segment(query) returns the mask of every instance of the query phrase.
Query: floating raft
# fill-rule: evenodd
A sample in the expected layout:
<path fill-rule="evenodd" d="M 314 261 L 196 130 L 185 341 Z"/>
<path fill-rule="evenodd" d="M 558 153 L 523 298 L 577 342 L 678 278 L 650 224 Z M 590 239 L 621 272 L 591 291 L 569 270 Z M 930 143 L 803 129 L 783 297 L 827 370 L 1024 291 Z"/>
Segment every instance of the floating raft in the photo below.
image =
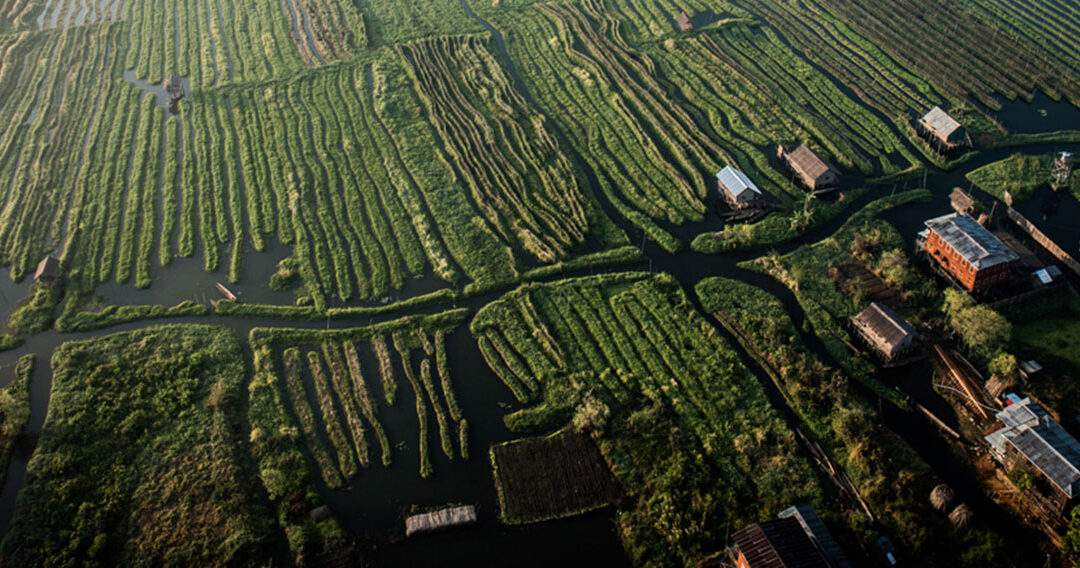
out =
<path fill-rule="evenodd" d="M 443 509 L 428 513 L 410 516 L 406 520 L 406 536 L 409 537 L 418 534 L 437 531 L 447 528 L 475 523 L 477 519 L 475 508 L 470 505 Z"/>

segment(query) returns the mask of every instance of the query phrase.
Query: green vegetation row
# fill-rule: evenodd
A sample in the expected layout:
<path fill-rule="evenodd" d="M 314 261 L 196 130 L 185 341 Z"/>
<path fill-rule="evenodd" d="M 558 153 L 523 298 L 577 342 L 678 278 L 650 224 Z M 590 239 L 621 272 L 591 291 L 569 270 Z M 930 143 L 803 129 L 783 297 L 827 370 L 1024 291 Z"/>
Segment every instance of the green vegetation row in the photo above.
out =
<path fill-rule="evenodd" d="M 239 340 L 226 329 L 206 326 L 168 326 L 116 334 L 85 341 L 64 343 L 52 356 L 53 378 L 46 420 L 15 507 L 14 520 L 0 548 L 3 564 L 26 566 L 47 563 L 69 566 L 162 565 L 215 565 L 267 563 L 273 531 L 243 444 L 242 419 L 244 364 Z"/>
<path fill-rule="evenodd" d="M 254 4 L 229 0 L 208 3 L 195 0 L 172 2 L 161 0 L 139 0 L 125 3 L 121 15 L 125 23 L 125 42 L 124 69 L 133 69 L 137 77 L 151 84 L 160 84 L 173 73 L 189 79 L 194 91 L 228 82 L 266 79 L 295 70 L 303 64 L 299 47 L 293 43 L 293 31 L 288 21 L 284 3 L 263 2 Z"/>
<path fill-rule="evenodd" d="M 469 326 L 487 362 L 519 400 L 536 404 L 506 416 L 507 426 L 518 432 L 546 432 L 568 423 L 597 439 L 606 462 L 629 495 L 616 517 L 623 544 L 635 565 L 689 565 L 718 548 L 724 530 L 772 513 L 788 503 L 817 499 L 821 491 L 808 464 L 796 454 L 794 437 L 771 408 L 759 383 L 740 363 L 736 354 L 694 309 L 674 279 L 666 275 L 622 273 L 541 284 L 527 284 L 484 307 Z"/>
<path fill-rule="evenodd" d="M 518 92 L 511 87 L 509 78 L 476 36 L 431 39 L 399 46 L 398 51 L 409 64 L 408 69 L 443 144 L 465 182 L 477 206 L 501 240 L 518 244 L 542 262 L 550 263 L 566 256 L 569 248 L 581 242 L 588 232 L 590 212 L 572 165 L 544 125 L 545 118 L 532 110 Z"/>
<path fill-rule="evenodd" d="M 408 384 L 416 403 L 421 478 L 430 478 L 434 473 L 429 446 L 432 436 L 437 436 L 439 447 L 447 459 L 468 458 L 467 423 L 454 391 L 445 345 L 446 335 L 465 320 L 467 309 L 429 316 L 405 318 L 362 328 L 325 331 L 315 330 L 253 329 L 250 338 L 255 357 L 255 376 L 249 388 L 252 451 L 259 468 L 259 475 L 278 511 L 294 554 L 301 559 L 319 542 L 304 526 L 306 522 L 288 514 L 312 485 L 312 471 L 331 489 L 348 485 L 361 469 L 378 462 L 389 468 L 394 452 L 380 417 L 381 401 L 394 406 L 402 376 Z"/>

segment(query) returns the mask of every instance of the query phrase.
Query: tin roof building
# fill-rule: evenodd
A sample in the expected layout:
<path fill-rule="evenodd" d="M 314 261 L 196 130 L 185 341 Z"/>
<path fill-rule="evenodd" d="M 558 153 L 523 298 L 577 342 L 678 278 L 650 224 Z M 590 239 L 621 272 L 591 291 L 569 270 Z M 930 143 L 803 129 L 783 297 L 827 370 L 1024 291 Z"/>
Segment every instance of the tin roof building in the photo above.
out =
<path fill-rule="evenodd" d="M 735 546 L 732 550 L 733 559 L 737 568 L 830 568 L 825 557 L 805 531 L 797 518 L 788 517 L 762 522 L 743 529 L 733 535 Z"/>
<path fill-rule="evenodd" d="M 925 241 L 925 250 L 938 265 L 949 273 L 965 288 L 970 291 L 984 288 L 1007 279 L 1010 264 L 1020 258 L 1000 240 L 967 214 L 954 213 L 925 221 L 926 230 L 923 234 Z"/>
<path fill-rule="evenodd" d="M 1068 504 L 1080 496 L 1080 443 L 1071 435 L 1041 407 L 1029 398 L 1025 398 L 1008 406 L 996 415 L 1004 426 L 985 437 L 992 449 L 995 458 L 1009 469 L 1019 469 L 1033 473 L 1048 483 L 1035 483 L 1035 490 L 1043 489 L 1043 495 L 1057 512 L 1064 512 Z"/>
<path fill-rule="evenodd" d="M 739 209 L 752 205 L 763 194 L 757 187 L 744 173 L 730 166 L 725 166 L 717 175 L 718 188 L 725 200 L 733 207 Z"/>

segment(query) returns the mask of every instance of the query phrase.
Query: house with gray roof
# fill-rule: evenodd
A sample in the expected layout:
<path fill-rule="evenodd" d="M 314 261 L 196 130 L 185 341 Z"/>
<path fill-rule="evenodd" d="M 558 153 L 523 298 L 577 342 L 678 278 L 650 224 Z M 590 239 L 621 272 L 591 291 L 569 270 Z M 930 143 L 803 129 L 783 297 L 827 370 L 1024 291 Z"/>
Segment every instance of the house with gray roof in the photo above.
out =
<path fill-rule="evenodd" d="M 985 288 L 1008 279 L 1011 263 L 1019 259 L 1019 255 L 1007 247 L 1004 243 L 967 214 L 954 213 L 925 221 L 926 230 L 919 236 L 929 257 L 966 289 L 972 291 Z"/>
<path fill-rule="evenodd" d="M 959 122 L 937 105 L 919 120 L 919 124 L 924 133 L 945 150 L 952 150 L 957 148 L 971 146 L 971 141 L 966 130 Z"/>
<path fill-rule="evenodd" d="M 718 188 L 722 196 L 733 209 L 743 209 L 754 205 L 762 195 L 760 189 L 742 172 L 730 166 L 725 166 L 717 175 Z"/>
<path fill-rule="evenodd" d="M 991 448 L 994 456 L 1006 469 L 1028 472 L 1036 478 L 1031 494 L 1048 509 L 1056 513 L 1064 514 L 1080 495 L 1080 443 L 1070 434 L 1041 407 L 1029 398 L 1025 398 L 1011 404 L 995 415 L 1003 426 L 985 437 Z"/>

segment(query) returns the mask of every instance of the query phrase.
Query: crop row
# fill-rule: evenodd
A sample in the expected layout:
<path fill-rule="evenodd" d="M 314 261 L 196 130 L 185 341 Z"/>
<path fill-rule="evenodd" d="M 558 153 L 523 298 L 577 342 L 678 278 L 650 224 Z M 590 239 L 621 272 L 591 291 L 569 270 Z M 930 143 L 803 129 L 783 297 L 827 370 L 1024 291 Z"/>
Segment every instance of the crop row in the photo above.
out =
<path fill-rule="evenodd" d="M 660 219 L 676 223 L 703 218 L 707 176 L 731 158 L 697 125 L 697 120 L 670 97 L 667 90 L 655 76 L 655 65 L 646 56 L 627 47 L 614 22 L 591 5 L 581 8 L 571 4 L 535 5 L 497 21 L 514 36 L 508 46 L 540 107 L 553 110 L 553 119 L 594 173 L 601 190 L 624 217 L 645 229 L 668 248 L 678 248 L 651 220 Z"/>
<path fill-rule="evenodd" d="M 353 2 L 334 2 L 327 0 L 287 0 L 288 7 L 283 8 L 287 17 L 291 20 L 293 36 L 297 49 L 309 63 L 322 63 L 345 58 L 351 53 L 360 48 L 366 47 L 367 41 L 364 19 Z"/>
<path fill-rule="evenodd" d="M 287 345 L 281 356 L 281 372 L 271 368 L 294 416 L 322 479 L 330 488 L 342 487 L 372 461 L 372 449 L 377 443 L 383 466 L 390 466 L 392 447 L 379 416 L 380 405 L 373 379 L 377 366 L 386 405 L 395 404 L 398 377 L 405 377 L 414 395 L 419 431 L 420 475 L 427 479 L 434 471 L 428 449 L 430 419 L 434 415 L 442 450 L 449 460 L 458 455 L 467 458 L 467 424 L 454 392 L 444 344 L 445 334 L 461 321 L 460 314 L 450 313 L 435 317 L 402 319 L 378 326 L 331 332 L 314 331 L 295 334 L 288 340 L 288 330 L 271 330 L 264 334 L 252 332 L 253 345 L 272 354 L 277 347 Z M 301 367 L 303 344 L 316 346 L 306 350 L 307 374 Z M 284 403 L 276 403 L 280 413 L 289 413 Z M 365 342 L 369 345 L 367 354 L 362 347 Z"/>
<path fill-rule="evenodd" d="M 12 266 L 12 276 L 17 279 L 31 271 L 46 251 L 67 250 L 61 236 L 82 229 L 78 211 L 89 184 L 90 164 L 88 143 L 95 141 L 91 135 L 118 113 L 102 104 L 104 100 L 126 100 L 131 104 L 125 108 L 135 114 L 138 110 L 137 98 L 124 85 L 116 86 L 108 76 L 116 70 L 115 50 L 119 35 L 117 26 L 85 26 L 66 32 L 41 32 L 4 40 L 6 47 L 0 60 L 0 112 L 0 192 L 0 262 Z M 124 151 L 117 142 L 116 152 Z M 93 190 L 104 189 L 99 185 L 94 185 Z"/>
<path fill-rule="evenodd" d="M 510 86 L 509 78 L 478 38 L 472 36 L 431 39 L 399 46 L 435 127 L 479 208 L 502 239 L 512 239 L 543 262 L 553 262 L 566 255 L 569 248 L 583 240 L 588 229 L 586 203 L 571 164 L 543 124 L 545 119 L 531 110 L 521 95 Z"/>
<path fill-rule="evenodd" d="M 1008 33 L 1034 43 L 1043 47 L 1049 55 L 1072 72 L 1074 76 L 1080 72 L 1080 42 L 1078 34 L 1080 30 L 1080 11 L 1075 4 L 1066 0 L 1045 0 L 1038 2 L 1029 2 L 1014 0 L 973 0 L 970 4 Z"/>
<path fill-rule="evenodd" d="M 127 26 L 125 69 L 134 69 L 138 77 L 152 84 L 159 83 L 173 73 L 189 78 L 193 87 L 200 89 L 226 82 L 266 79 L 297 68 L 302 64 L 300 56 L 292 42 L 285 13 L 277 2 L 246 3 L 229 0 L 183 0 L 177 3 L 160 0 L 138 0 L 124 3 L 123 16 Z"/>
<path fill-rule="evenodd" d="M 864 37 L 885 49 L 908 69 L 929 81 L 953 100 L 961 100 L 969 94 L 991 107 L 999 106 L 992 96 L 997 92 L 1012 100 L 1019 96 L 1027 98 L 1035 86 L 1054 95 L 1062 93 L 1074 102 L 1080 102 L 1077 82 L 1042 53 L 1002 33 L 962 10 L 933 0 L 908 0 L 870 5 L 849 0 L 818 0 L 821 5 L 844 18 Z M 914 13 L 922 14 L 918 19 L 910 17 Z M 935 22 L 931 27 L 924 22 Z"/>
<path fill-rule="evenodd" d="M 791 490 L 783 476 L 809 473 L 806 463 L 794 458 L 786 429 L 769 407 L 763 390 L 730 349 L 691 306 L 679 286 L 669 275 L 626 274 L 566 280 L 544 285 L 526 285 L 481 309 L 471 324 L 472 333 L 488 346 L 484 353 L 492 368 L 514 392 L 521 389 L 523 378 L 537 384 L 540 404 L 506 417 L 509 426 L 528 424 L 531 430 L 558 427 L 568 414 L 585 413 L 606 407 L 613 417 L 637 406 L 643 397 L 670 411 L 672 423 L 658 428 L 676 428 L 692 433 L 698 457 L 714 473 L 720 485 L 709 488 L 710 499 L 728 493 L 756 494 L 767 501 Z M 607 440 L 600 425 L 601 448 L 614 471 L 630 492 L 657 499 L 645 464 L 626 457 L 642 449 L 617 436 Z M 688 527 L 660 527 L 660 518 L 646 507 L 636 511 L 661 537 L 661 542 Z M 761 461 L 777 458 L 785 463 L 785 474 L 762 475 Z M 767 447 L 746 444 L 744 436 L 750 431 L 772 440 Z M 523 369 L 508 373 L 510 360 L 518 360 Z"/>

